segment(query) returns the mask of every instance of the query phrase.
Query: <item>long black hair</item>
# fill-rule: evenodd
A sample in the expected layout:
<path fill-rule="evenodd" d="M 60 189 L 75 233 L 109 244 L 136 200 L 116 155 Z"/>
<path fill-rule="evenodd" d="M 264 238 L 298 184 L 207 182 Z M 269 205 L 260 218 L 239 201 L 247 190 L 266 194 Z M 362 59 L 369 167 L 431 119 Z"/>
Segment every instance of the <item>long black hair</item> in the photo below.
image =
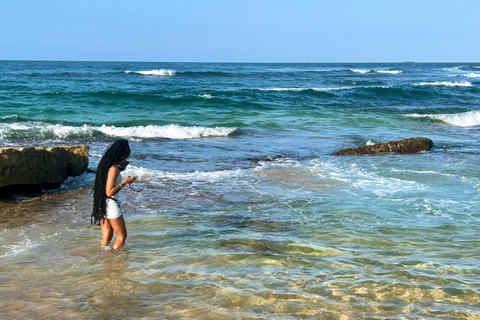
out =
<path fill-rule="evenodd" d="M 91 223 L 96 224 L 100 224 L 100 219 L 104 218 L 106 213 L 106 183 L 108 175 L 108 172 L 112 165 L 126 158 L 130 155 L 130 148 L 127 140 L 123 139 L 119 139 L 110 146 L 101 159 L 97 168 L 94 186 L 94 195 L 93 208 L 91 216 Z"/>

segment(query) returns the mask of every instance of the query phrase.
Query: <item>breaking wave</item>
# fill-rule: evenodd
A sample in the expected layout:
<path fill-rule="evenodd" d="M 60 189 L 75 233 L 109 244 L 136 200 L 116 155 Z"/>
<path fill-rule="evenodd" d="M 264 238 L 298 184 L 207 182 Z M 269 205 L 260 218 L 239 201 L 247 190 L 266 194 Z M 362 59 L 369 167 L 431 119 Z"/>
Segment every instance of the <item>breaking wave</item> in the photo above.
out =
<path fill-rule="evenodd" d="M 218 127 L 212 128 L 196 126 L 186 127 L 174 124 L 163 126 L 152 125 L 132 127 L 119 127 L 102 125 L 99 129 L 95 129 L 107 135 L 112 136 L 132 137 L 143 138 L 158 138 L 181 139 L 190 139 L 206 137 L 223 137 L 227 136 L 236 130 L 236 128 L 224 127 Z"/>
<path fill-rule="evenodd" d="M 404 71 L 400 70 L 384 70 L 378 69 L 380 70 L 374 69 L 348 69 L 351 71 L 355 73 L 365 74 L 367 73 L 371 73 L 390 74 L 400 74 Z"/>
<path fill-rule="evenodd" d="M 176 71 L 175 70 L 161 69 L 152 69 L 154 70 L 140 71 L 125 71 L 125 73 L 135 73 L 144 75 L 159 76 L 172 76 L 176 75 Z"/>
<path fill-rule="evenodd" d="M 153 125 L 126 127 L 109 126 L 105 125 L 99 126 L 93 126 L 87 125 L 79 126 L 69 126 L 57 124 L 56 125 L 41 123 L 6 123 L 0 125 L 0 139 L 29 139 L 33 138 L 52 139 L 83 138 L 90 138 L 102 134 L 115 137 L 148 138 L 187 139 L 203 138 L 210 137 L 226 137 L 238 128 L 224 127 L 218 127 L 212 128 L 197 126 L 181 126 L 176 124 L 172 124 L 163 126 Z"/>
<path fill-rule="evenodd" d="M 416 118 L 424 118 L 441 121 L 445 123 L 453 126 L 466 127 L 476 126 L 480 125 L 480 111 L 469 111 L 469 112 L 454 114 L 413 114 L 407 115 L 407 117 Z"/>
<path fill-rule="evenodd" d="M 438 86 L 457 87 L 470 87 L 473 85 L 469 82 L 467 81 L 457 82 L 441 81 L 437 81 L 435 82 L 423 82 L 417 83 L 414 85 L 425 86 Z"/>
<path fill-rule="evenodd" d="M 480 76 L 480 74 L 476 73 L 468 73 L 470 74 L 465 74 L 461 76 L 472 78 L 479 78 Z"/>

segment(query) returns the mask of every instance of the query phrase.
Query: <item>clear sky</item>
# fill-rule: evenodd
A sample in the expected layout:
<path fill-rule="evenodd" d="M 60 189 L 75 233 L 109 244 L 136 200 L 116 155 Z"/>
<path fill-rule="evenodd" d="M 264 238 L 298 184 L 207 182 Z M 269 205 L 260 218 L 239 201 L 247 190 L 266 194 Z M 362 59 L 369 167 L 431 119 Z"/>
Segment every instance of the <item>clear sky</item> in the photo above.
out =
<path fill-rule="evenodd" d="M 480 0 L 233 0 L 25 0 L 0 0 L 0 60 L 88 60 L 113 61 L 282 62 L 379 62 L 402 61 L 480 61 Z"/>

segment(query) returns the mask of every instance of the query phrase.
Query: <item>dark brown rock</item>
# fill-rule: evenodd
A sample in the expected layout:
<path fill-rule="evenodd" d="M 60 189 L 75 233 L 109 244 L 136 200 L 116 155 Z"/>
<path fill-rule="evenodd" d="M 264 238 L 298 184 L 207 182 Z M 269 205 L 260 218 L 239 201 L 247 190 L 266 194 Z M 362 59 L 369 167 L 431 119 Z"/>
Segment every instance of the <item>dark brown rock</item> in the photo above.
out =
<path fill-rule="evenodd" d="M 357 155 L 374 154 L 387 153 L 410 154 L 417 153 L 425 150 L 427 151 L 431 150 L 432 146 L 434 145 L 433 141 L 427 138 L 411 138 L 408 139 L 377 144 L 370 146 L 365 146 L 357 148 L 349 148 L 338 151 L 332 154 L 335 155 Z"/>
<path fill-rule="evenodd" d="M 57 187 L 66 179 L 71 176 L 77 176 L 83 173 L 87 170 L 88 162 L 88 146 L 84 145 L 78 146 L 38 147 L 0 148 L 0 193 L 8 193 L 20 189 L 41 186 L 47 188 Z"/>

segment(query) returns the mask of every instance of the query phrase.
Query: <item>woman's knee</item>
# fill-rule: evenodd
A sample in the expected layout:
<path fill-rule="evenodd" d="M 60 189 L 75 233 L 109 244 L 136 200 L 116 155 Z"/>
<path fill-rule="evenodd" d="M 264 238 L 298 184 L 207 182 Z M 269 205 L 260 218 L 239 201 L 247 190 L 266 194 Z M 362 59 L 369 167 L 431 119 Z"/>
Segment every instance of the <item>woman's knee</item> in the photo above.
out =
<path fill-rule="evenodd" d="M 117 240 L 124 242 L 125 242 L 125 241 L 127 237 L 127 233 L 126 230 L 123 234 L 123 232 L 119 234 L 117 234 Z"/>

